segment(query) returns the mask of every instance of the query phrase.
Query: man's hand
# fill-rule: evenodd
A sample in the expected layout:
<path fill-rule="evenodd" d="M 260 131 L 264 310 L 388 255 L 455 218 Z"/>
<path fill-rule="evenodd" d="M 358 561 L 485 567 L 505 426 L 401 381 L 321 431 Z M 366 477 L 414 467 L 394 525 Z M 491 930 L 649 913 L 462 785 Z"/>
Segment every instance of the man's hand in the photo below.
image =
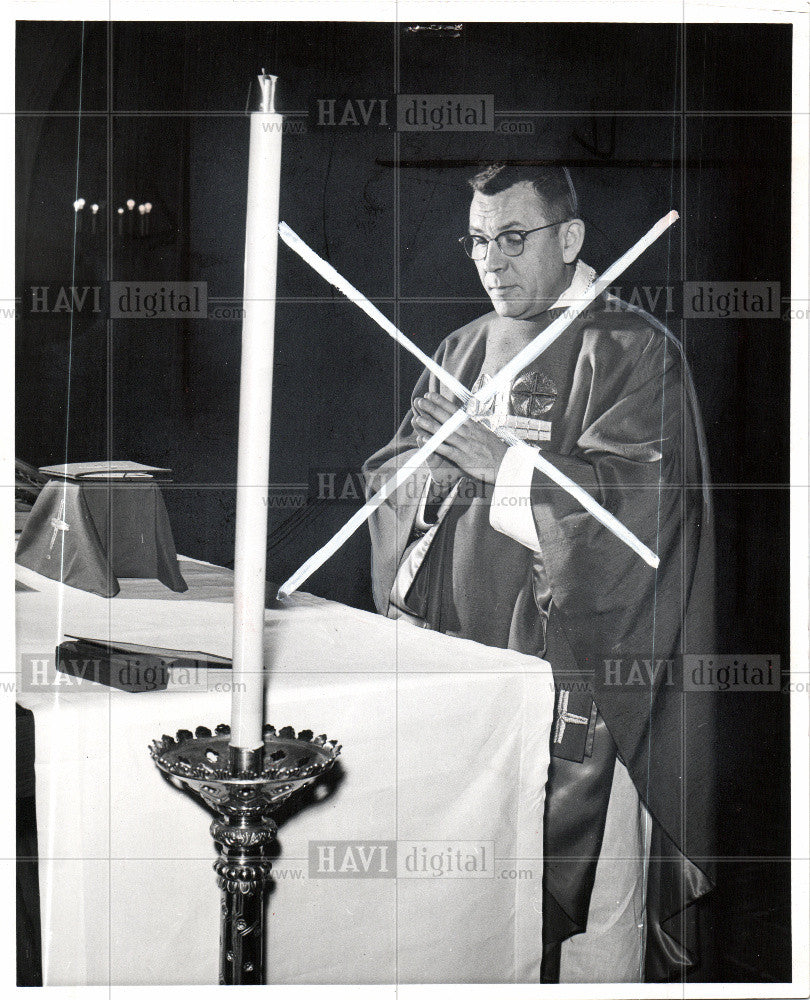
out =
<path fill-rule="evenodd" d="M 437 459 L 438 475 L 446 474 L 454 467 L 472 478 L 494 484 L 502 460 L 508 448 L 494 433 L 473 419 L 469 419 L 437 448 L 432 459 Z M 413 421 L 420 447 L 458 408 L 438 393 L 429 393 L 413 402 L 416 416 Z M 436 476 L 430 458 L 428 463 L 435 480 Z"/>
<path fill-rule="evenodd" d="M 464 474 L 460 468 L 437 452 L 435 450 L 426 460 L 433 483 L 431 496 L 443 498 L 448 495 L 455 485 Z M 419 448 L 430 438 L 430 433 L 425 433 L 420 426 L 423 419 L 418 408 L 421 400 L 417 399 L 413 402 L 414 415 L 413 423 Z"/>

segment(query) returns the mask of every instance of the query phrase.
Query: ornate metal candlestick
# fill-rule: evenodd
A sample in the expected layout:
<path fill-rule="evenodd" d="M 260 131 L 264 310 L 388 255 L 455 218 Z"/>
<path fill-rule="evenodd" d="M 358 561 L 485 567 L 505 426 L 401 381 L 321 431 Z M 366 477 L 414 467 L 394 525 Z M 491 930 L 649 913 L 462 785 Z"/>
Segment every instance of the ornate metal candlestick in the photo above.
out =
<path fill-rule="evenodd" d="M 270 877 L 269 849 L 278 830 L 271 814 L 281 803 L 331 768 L 341 748 L 323 735 L 315 737 L 308 729 L 297 734 L 290 726 L 277 731 L 267 724 L 264 728 L 264 747 L 251 752 L 230 747 L 230 727 L 222 723 L 213 731 L 200 725 L 194 732 L 179 729 L 176 738 L 166 735 L 152 743 L 150 752 L 159 769 L 180 781 L 186 790 L 199 797 L 219 814 L 209 828 L 220 855 L 214 863 L 218 884 L 222 890 L 219 982 L 223 985 L 262 984 L 264 980 L 264 889 Z"/>
<path fill-rule="evenodd" d="M 332 766 L 340 748 L 326 737 L 286 727 L 277 734 L 272 726 L 263 726 L 264 703 L 267 524 L 278 227 L 283 119 L 274 109 L 275 78 L 262 72 L 258 79 L 262 106 L 251 115 L 248 175 L 244 297 L 247 306 L 243 323 L 237 473 L 233 611 L 233 641 L 231 726 L 220 724 L 213 733 L 203 726 L 154 741 L 151 752 L 157 766 L 219 813 L 210 829 L 220 855 L 214 865 L 223 894 L 220 951 L 220 984 L 261 984 L 264 979 L 264 889 L 271 872 L 269 849 L 277 832 L 271 813 L 294 792 L 306 786 Z"/>

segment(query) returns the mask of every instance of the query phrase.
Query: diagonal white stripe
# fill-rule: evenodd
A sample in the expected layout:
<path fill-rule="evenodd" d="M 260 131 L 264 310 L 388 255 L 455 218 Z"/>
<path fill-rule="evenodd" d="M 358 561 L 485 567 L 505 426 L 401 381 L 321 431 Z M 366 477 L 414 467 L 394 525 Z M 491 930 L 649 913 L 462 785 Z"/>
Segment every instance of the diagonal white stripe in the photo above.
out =
<path fill-rule="evenodd" d="M 365 296 L 337 272 L 335 268 L 318 255 L 285 223 L 280 222 L 279 233 L 283 241 L 324 278 L 357 305 L 396 341 L 418 359 L 448 388 L 465 403 L 472 399 L 482 399 L 482 392 L 471 394 L 460 382 L 420 349 L 373 305 Z M 594 498 L 542 456 L 506 428 L 501 426 L 496 432 L 501 439 L 512 446 L 517 445 L 527 449 L 531 454 L 534 467 L 566 491 L 611 532 L 638 554 L 650 566 L 657 567 L 659 561 L 657 556 L 613 515 L 598 503 Z"/>
<path fill-rule="evenodd" d="M 360 526 L 368 520 L 372 513 L 416 471 L 444 440 L 457 430 L 469 416 L 461 408 L 447 420 L 422 447 L 418 449 L 363 507 L 321 548 L 312 555 L 279 589 L 278 594 L 279 598 L 290 596 L 314 572 L 329 559 Z"/>
<path fill-rule="evenodd" d="M 396 341 L 413 355 L 465 403 L 473 396 L 460 382 L 447 372 L 432 358 L 423 352 L 408 338 L 375 306 L 358 290 L 339 274 L 335 268 L 312 250 L 283 220 L 278 227 L 279 235 L 282 240 L 318 273 L 369 316 Z"/>
<path fill-rule="evenodd" d="M 478 391 L 474 397 L 481 402 L 487 402 L 553 343 L 595 298 L 599 295 L 678 219 L 678 213 L 673 210 L 653 226 L 642 238 L 603 273 L 582 296 L 525 347 Z M 470 417 L 466 410 L 458 410 L 437 431 L 329 541 L 312 555 L 278 590 L 279 598 L 289 596 L 334 554 L 357 529 L 370 518 L 371 514 L 419 468 L 431 453 Z M 659 559 L 610 513 L 603 508 L 584 490 L 544 459 L 538 468 L 570 493 L 595 517 L 637 552 L 653 567 L 658 566 Z M 407 347 L 411 342 L 396 327 L 328 264 L 311 251 L 285 224 L 280 224 L 279 230 L 285 242 L 299 253 L 298 243 L 308 251 L 304 258 L 336 287 L 359 305 L 402 345 Z M 427 359 L 426 367 L 446 383 L 447 374 L 436 362 L 419 351 L 420 360 Z M 465 396 L 469 399 L 469 392 L 462 386 Z M 286 238 L 292 234 L 292 243 Z M 516 437 L 513 443 L 522 443 Z"/>

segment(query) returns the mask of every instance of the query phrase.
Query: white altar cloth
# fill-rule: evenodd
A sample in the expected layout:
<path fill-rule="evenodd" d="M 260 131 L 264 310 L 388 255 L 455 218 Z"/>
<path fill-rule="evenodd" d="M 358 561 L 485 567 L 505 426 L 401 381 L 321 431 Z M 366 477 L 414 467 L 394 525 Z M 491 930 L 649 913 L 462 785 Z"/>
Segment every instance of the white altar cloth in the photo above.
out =
<path fill-rule="evenodd" d="M 413 983 L 538 982 L 541 956 L 542 820 L 554 691 L 550 666 L 539 659 L 460 640 L 298 593 L 283 608 L 266 611 L 267 721 L 334 736 L 344 745 L 336 787 L 282 823 L 266 919 L 267 983 Z M 217 982 L 219 897 L 211 864 L 215 855 L 205 808 L 163 778 L 147 753 L 151 739 L 180 729 L 229 721 L 228 671 L 216 671 L 215 689 L 190 691 L 174 673 L 167 690 L 134 694 L 71 678 L 58 688 L 39 688 L 22 678 L 19 702 L 34 712 L 44 985 L 212 984 Z M 230 572 L 206 564 L 180 560 L 190 590 L 176 595 L 154 581 L 122 580 L 121 594 L 110 600 L 59 585 L 18 566 L 17 658 L 51 656 L 64 635 L 81 635 L 231 655 Z M 348 841 L 352 856 L 369 841 L 396 841 L 398 875 L 311 876 L 308 859 L 311 841 Z M 405 857 L 436 857 L 460 842 L 483 853 L 493 871 L 462 877 L 412 877 Z"/>

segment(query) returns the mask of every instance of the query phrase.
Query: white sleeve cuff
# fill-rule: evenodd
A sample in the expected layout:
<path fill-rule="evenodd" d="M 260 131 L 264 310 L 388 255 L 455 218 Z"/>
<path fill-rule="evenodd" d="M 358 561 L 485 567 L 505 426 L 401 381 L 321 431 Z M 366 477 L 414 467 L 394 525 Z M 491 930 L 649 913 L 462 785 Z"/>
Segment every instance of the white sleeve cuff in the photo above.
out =
<path fill-rule="evenodd" d="M 430 527 L 425 520 L 425 510 L 427 499 L 429 495 L 432 483 L 432 477 L 428 474 L 417 509 L 414 521 L 414 529 L 421 532 L 427 531 Z"/>
<path fill-rule="evenodd" d="M 533 458 L 534 449 L 527 446 L 512 445 L 507 451 L 498 470 L 490 507 L 490 524 L 496 530 L 510 537 L 533 551 L 539 552 L 541 548 L 532 512 L 531 497 L 531 487 L 534 469 Z"/>
<path fill-rule="evenodd" d="M 414 521 L 414 527 L 416 531 L 425 532 L 441 521 L 444 515 L 451 505 L 455 497 L 458 492 L 460 479 L 454 486 L 447 497 L 443 500 L 437 513 L 437 518 L 436 522 L 428 523 L 425 518 L 425 509 L 431 486 L 433 482 L 432 476 L 429 475 L 424 487 L 421 498 L 418 505 Z"/>

